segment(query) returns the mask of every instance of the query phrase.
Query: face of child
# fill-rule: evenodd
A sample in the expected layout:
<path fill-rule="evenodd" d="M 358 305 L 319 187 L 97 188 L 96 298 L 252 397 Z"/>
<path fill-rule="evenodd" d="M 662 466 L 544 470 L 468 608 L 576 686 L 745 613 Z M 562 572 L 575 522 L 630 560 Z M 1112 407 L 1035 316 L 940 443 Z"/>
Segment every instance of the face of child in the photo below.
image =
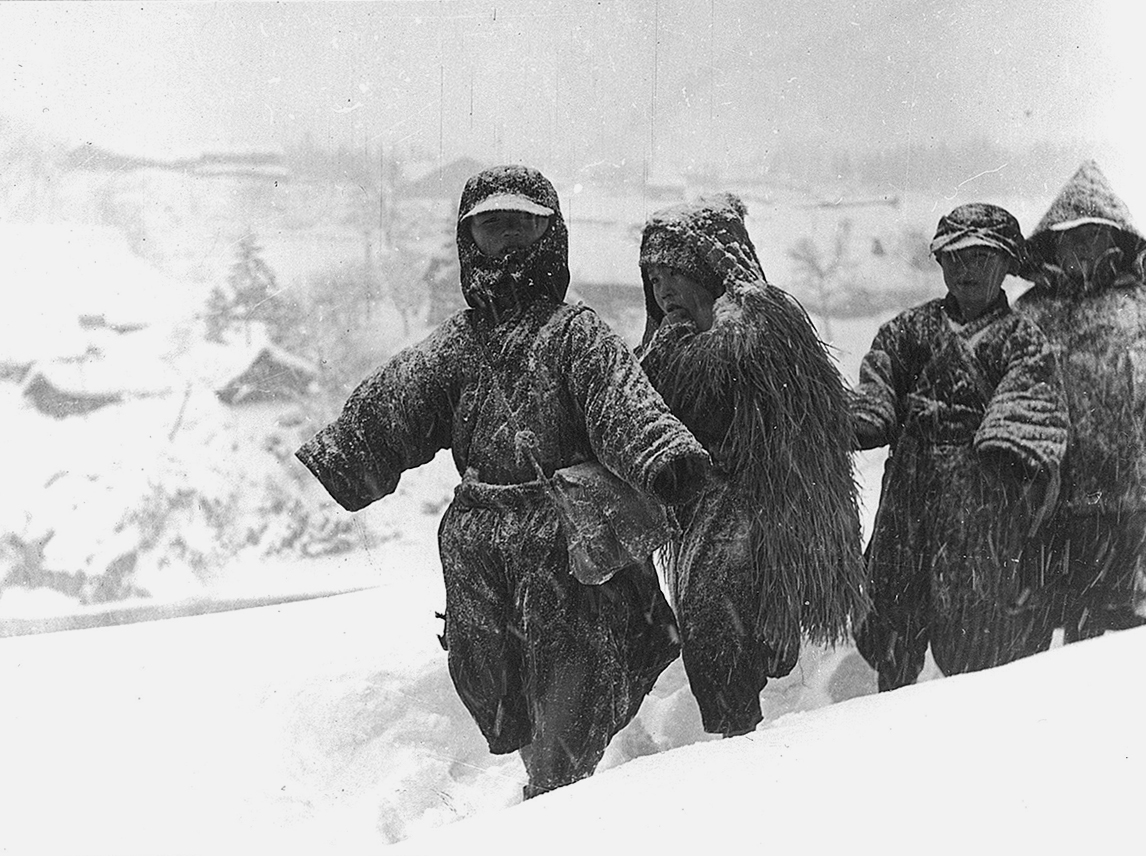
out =
<path fill-rule="evenodd" d="M 1004 251 L 984 246 L 971 246 L 963 249 L 941 253 L 939 259 L 947 288 L 957 302 L 966 321 L 970 321 L 982 314 L 997 298 L 1010 265 L 1010 258 Z"/>
<path fill-rule="evenodd" d="M 1115 249 L 1116 243 L 1112 229 L 1105 225 L 1094 223 L 1086 223 L 1059 233 L 1056 244 L 1056 263 L 1071 279 L 1081 280 L 1091 277 L 1100 261 Z"/>
<path fill-rule="evenodd" d="M 666 318 L 671 321 L 689 319 L 703 332 L 712 328 L 714 297 L 697 281 L 687 276 L 677 269 L 663 265 L 653 264 L 646 267 L 646 273 L 653 291 L 653 295 L 659 308 L 664 312 Z"/>
<path fill-rule="evenodd" d="M 477 214 L 470 218 L 470 229 L 472 237 L 482 253 L 488 256 L 501 256 L 516 248 L 527 247 L 542 237 L 548 229 L 549 223 L 548 217 L 517 211 L 490 211 Z"/>

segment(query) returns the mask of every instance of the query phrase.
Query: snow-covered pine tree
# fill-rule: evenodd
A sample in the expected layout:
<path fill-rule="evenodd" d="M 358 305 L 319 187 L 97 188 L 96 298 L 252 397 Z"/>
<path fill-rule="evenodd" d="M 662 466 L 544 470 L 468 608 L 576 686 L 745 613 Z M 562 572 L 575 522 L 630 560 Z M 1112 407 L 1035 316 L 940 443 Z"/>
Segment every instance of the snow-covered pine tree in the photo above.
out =
<path fill-rule="evenodd" d="M 249 231 L 239 239 L 235 261 L 227 278 L 233 294 L 233 312 L 245 331 L 247 343 L 251 341 L 250 328 L 252 321 L 263 320 L 260 316 L 267 314 L 266 304 L 278 290 L 274 274 L 262 256 L 262 248 L 253 232 Z"/>
<path fill-rule="evenodd" d="M 279 287 L 273 271 L 262 256 L 263 250 L 253 232 L 248 230 L 238 241 L 235 261 L 228 276 L 227 289 L 216 285 L 208 299 L 206 310 L 206 337 L 209 341 L 222 342 L 226 332 L 233 329 L 242 330 L 248 344 L 252 341 L 251 327 L 254 322 L 263 323 L 272 342 L 283 345 L 292 345 L 300 316 L 299 309 Z"/>

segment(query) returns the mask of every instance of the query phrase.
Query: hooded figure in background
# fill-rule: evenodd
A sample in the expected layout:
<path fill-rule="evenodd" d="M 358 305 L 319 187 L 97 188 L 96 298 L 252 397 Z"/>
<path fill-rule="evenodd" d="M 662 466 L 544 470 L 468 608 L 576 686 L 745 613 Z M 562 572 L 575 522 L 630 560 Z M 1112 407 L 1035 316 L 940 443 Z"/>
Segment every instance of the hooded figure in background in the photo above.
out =
<path fill-rule="evenodd" d="M 649 559 L 632 565 L 598 586 L 583 585 L 570 575 L 566 542 L 546 481 L 556 469 L 596 459 L 631 485 L 668 503 L 681 501 L 701 488 L 709 456 L 653 390 L 631 351 L 589 308 L 563 303 L 568 282 L 567 235 L 554 187 L 536 170 L 514 166 L 489 169 L 469 179 L 461 198 L 457 230 L 462 292 L 469 307 L 450 317 L 427 339 L 399 353 L 354 391 L 338 419 L 298 450 L 298 456 L 345 509 L 356 511 L 394 491 L 402 472 L 430 461 L 440 449 L 450 449 L 462 481 L 440 524 L 439 543 L 447 598 L 445 639 L 453 684 L 496 755 L 520 750 L 528 775 L 526 798 L 591 775 L 612 736 L 629 722 L 660 673 L 678 654 L 674 620 Z"/>
<path fill-rule="evenodd" d="M 641 361 L 655 387 L 711 454 L 716 472 L 702 495 L 677 509 L 683 535 L 672 546 L 665 571 L 681 631 L 684 664 L 707 732 L 730 736 L 752 731 L 762 718 L 759 696 L 769 677 L 788 675 L 798 659 L 802 633 L 817 641 L 839 641 L 867 608 L 856 492 L 851 460 L 852 432 L 843 382 L 807 315 L 790 296 L 767 283 L 744 222 L 745 207 L 738 198 L 726 193 L 658 211 L 644 225 L 640 258 L 647 314 Z"/>
<path fill-rule="evenodd" d="M 1016 307 L 1045 331 L 1063 367 L 1072 425 L 1064 467 L 1060 506 L 1043 533 L 1040 552 L 1030 554 L 1033 560 L 1049 563 L 1055 624 L 1063 627 L 1066 643 L 1143 623 L 1143 543 L 1146 536 L 1146 294 L 1141 267 L 1146 241 L 1132 223 L 1129 212 L 1095 162 L 1087 161 L 1066 184 L 1029 238 L 1029 262 L 1023 275 L 1036 284 L 1016 301 Z"/>
<path fill-rule="evenodd" d="M 1061 376 L 1048 341 L 1034 324 L 1011 310 L 1001 284 L 1008 273 L 1017 273 L 1022 257 L 1022 236 L 1016 218 L 998 206 L 972 202 L 941 218 L 930 249 L 943 269 L 949 294 L 901 313 L 880 328 L 862 362 L 853 406 L 858 449 L 889 447 L 880 500 L 867 552 L 874 608 L 856 634 L 857 649 L 878 672 L 881 692 L 913 683 L 921 672 L 929 643 L 937 665 L 947 675 L 997 666 L 1040 649 L 1044 619 L 1035 606 L 1042 579 L 1026 579 L 1019 568 L 1026 546 L 1053 502 L 1066 443 L 1068 420 Z"/>

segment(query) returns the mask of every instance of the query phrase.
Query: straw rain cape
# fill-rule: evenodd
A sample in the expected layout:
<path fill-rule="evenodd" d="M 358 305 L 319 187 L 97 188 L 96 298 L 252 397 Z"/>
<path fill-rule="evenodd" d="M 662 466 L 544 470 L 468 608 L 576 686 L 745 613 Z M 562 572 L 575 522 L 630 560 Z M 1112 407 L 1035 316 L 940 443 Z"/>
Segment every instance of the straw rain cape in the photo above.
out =
<path fill-rule="evenodd" d="M 751 568 L 759 596 L 754 631 L 766 640 L 790 640 L 802 634 L 817 642 L 844 640 L 851 621 L 860 619 L 868 608 L 851 453 L 853 434 L 842 380 L 807 315 L 793 298 L 767 282 L 743 223 L 744 206 L 732 196 L 661 211 L 650 219 L 645 234 L 661 229 L 692 248 L 724 292 L 715 301 L 713 327 L 702 334 L 689 324 L 658 325 L 663 316 L 645 285 L 649 322 L 642 362 L 655 387 L 709 451 L 746 519 Z M 671 562 L 677 594 L 688 585 L 679 562 Z"/>

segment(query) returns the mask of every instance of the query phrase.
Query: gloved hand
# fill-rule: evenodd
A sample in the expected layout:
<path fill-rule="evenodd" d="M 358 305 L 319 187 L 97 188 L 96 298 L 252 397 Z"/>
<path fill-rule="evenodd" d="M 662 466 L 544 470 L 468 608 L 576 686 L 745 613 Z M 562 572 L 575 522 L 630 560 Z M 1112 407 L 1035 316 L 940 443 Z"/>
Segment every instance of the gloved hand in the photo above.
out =
<path fill-rule="evenodd" d="M 666 505 L 679 505 L 689 502 L 702 492 L 715 472 L 710 460 L 706 454 L 703 458 L 691 457 L 681 458 L 662 468 L 654 478 L 650 486 L 651 492 Z"/>
<path fill-rule="evenodd" d="M 865 421 L 856 419 L 853 420 L 855 441 L 852 447 L 856 450 L 864 450 L 876 448 L 886 443 L 878 428 Z"/>

